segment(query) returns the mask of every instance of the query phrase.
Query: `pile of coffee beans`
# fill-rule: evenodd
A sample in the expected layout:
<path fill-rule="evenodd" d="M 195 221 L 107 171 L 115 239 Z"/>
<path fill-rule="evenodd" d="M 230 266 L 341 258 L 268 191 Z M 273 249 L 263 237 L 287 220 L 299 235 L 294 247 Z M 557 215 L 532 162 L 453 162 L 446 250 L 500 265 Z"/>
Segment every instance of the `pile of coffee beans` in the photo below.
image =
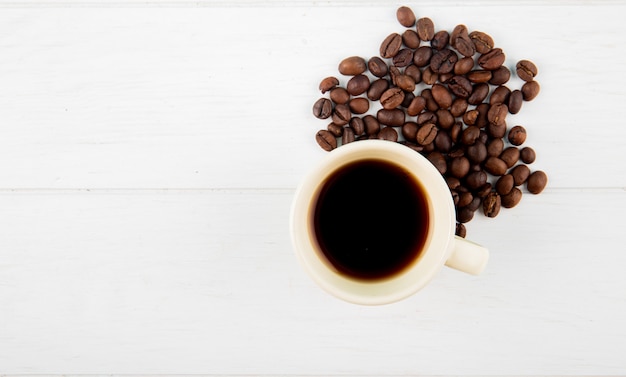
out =
<path fill-rule="evenodd" d="M 399 23 L 406 28 L 402 34 L 393 32 L 380 43 L 379 55 L 367 60 L 358 56 L 346 57 L 338 66 L 339 74 L 349 77 L 344 84 L 334 76 L 324 78 L 318 87 L 324 96 L 313 104 L 313 115 L 318 118 L 331 120 L 327 127 L 316 133 L 316 142 L 328 152 L 344 144 L 365 139 L 381 139 L 401 143 L 425 156 L 443 175 L 449 187 L 456 209 L 458 236 L 466 237 L 465 225 L 480 208 L 486 217 L 496 217 L 502 208 L 512 208 L 520 203 L 523 185 L 531 194 L 540 194 L 547 184 L 547 175 L 542 171 L 533 171 L 527 166 L 535 161 L 536 152 L 525 144 L 527 129 L 521 125 L 507 126 L 507 115 L 519 113 L 525 101 L 533 101 L 541 89 L 535 78 L 539 71 L 531 60 L 519 60 L 513 72 L 507 67 L 504 51 L 495 46 L 493 38 L 482 31 L 469 31 L 465 25 L 457 25 L 452 31 L 435 29 L 434 21 L 426 17 L 418 19 L 410 8 L 402 6 L 395 12 Z M 506 86 L 513 73 L 525 82 L 518 90 Z"/>

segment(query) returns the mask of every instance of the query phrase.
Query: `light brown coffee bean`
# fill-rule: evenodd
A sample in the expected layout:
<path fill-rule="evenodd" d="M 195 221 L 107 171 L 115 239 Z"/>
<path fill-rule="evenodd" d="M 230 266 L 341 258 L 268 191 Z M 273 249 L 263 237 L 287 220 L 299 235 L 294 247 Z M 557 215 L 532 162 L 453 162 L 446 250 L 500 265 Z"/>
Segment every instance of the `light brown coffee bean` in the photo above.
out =
<path fill-rule="evenodd" d="M 514 185 L 514 179 L 512 175 L 510 174 L 505 174 L 498 179 L 495 185 L 495 188 L 497 192 L 501 195 L 503 195 L 507 194 L 513 189 Z"/>
<path fill-rule="evenodd" d="M 527 190 L 533 194 L 538 194 L 542 192 L 545 188 L 547 184 L 548 179 L 546 173 L 542 171 L 535 171 L 528 177 L 527 182 Z"/>
<path fill-rule="evenodd" d="M 433 123 L 426 123 L 419 128 L 416 135 L 416 142 L 421 145 L 426 145 L 432 143 L 435 139 L 437 135 L 437 126 Z"/>
<path fill-rule="evenodd" d="M 520 157 L 522 161 L 526 164 L 530 164 L 534 162 L 536 158 L 535 150 L 529 147 L 524 147 L 520 152 Z"/>
<path fill-rule="evenodd" d="M 494 47 L 494 42 L 492 38 L 487 34 L 483 32 L 478 31 L 474 31 L 469 34 L 470 38 L 474 44 L 476 51 L 481 54 L 484 54 L 490 51 Z"/>
<path fill-rule="evenodd" d="M 516 72 L 519 78 L 523 80 L 528 82 L 533 81 L 538 72 L 536 67 L 534 63 L 528 60 L 519 60 L 516 65 Z"/>
<path fill-rule="evenodd" d="M 398 21 L 402 26 L 407 27 L 412 27 L 415 25 L 416 19 L 415 15 L 413 12 L 409 7 L 405 6 L 402 6 L 397 9 L 396 16 Z"/>
<path fill-rule="evenodd" d="M 382 94 L 380 98 L 380 102 L 384 109 L 393 109 L 399 106 L 403 101 L 405 96 L 404 92 L 401 88 L 397 87 L 392 88 L 388 89 L 384 92 Z"/>
<path fill-rule="evenodd" d="M 539 84 L 535 81 L 531 81 L 524 84 L 523 83 L 521 90 L 523 97 L 524 101 L 532 101 L 538 94 L 540 90 L 540 88 Z"/>
<path fill-rule="evenodd" d="M 530 169 L 525 165 L 516 165 L 510 172 L 510 173 L 513 177 L 515 186 L 519 186 L 526 182 L 530 174 Z"/>
<path fill-rule="evenodd" d="M 517 163 L 519 159 L 520 153 L 519 149 L 513 146 L 514 147 L 509 147 L 505 149 L 499 157 L 505 162 L 508 168 L 512 167 Z"/>
<path fill-rule="evenodd" d="M 433 21 L 429 17 L 424 17 L 417 20 L 417 26 L 416 24 L 417 33 L 419 37 L 422 41 L 431 41 L 433 38 L 435 33 Z"/>
<path fill-rule="evenodd" d="M 367 65 L 366 61 L 362 57 L 356 56 L 351 56 L 341 61 L 338 67 L 339 72 L 344 75 L 350 75 L 352 76 L 364 73 L 367 69 Z"/>
<path fill-rule="evenodd" d="M 492 218 L 496 217 L 499 213 L 501 206 L 501 199 L 500 195 L 496 192 L 491 191 L 483 200 L 483 212 L 485 216 Z"/>
<path fill-rule="evenodd" d="M 393 58 L 399 51 L 402 45 L 402 37 L 397 33 L 393 33 L 388 36 L 385 39 L 381 44 L 379 52 L 382 58 Z"/>
<path fill-rule="evenodd" d="M 350 98 L 350 95 L 345 88 L 339 87 L 337 87 L 330 90 L 330 99 L 336 104 L 347 104 Z"/>
<path fill-rule="evenodd" d="M 501 205 L 506 208 L 512 208 L 519 204 L 521 200 L 522 196 L 522 194 L 521 190 L 516 187 L 514 187 L 508 194 L 502 195 L 501 200 Z"/>
<path fill-rule="evenodd" d="M 330 76 L 332 77 L 327 77 L 321 81 L 319 85 L 319 89 L 323 94 L 332 89 L 338 85 L 339 85 L 339 81 L 336 77 Z"/>
<path fill-rule="evenodd" d="M 319 130 L 316 135 L 316 140 L 319 146 L 323 149 L 327 151 L 331 151 L 337 147 L 337 141 L 334 135 L 330 131 L 326 130 Z"/>
<path fill-rule="evenodd" d="M 369 109 L 369 100 L 366 98 L 360 97 L 356 97 L 358 98 L 353 98 L 349 103 L 349 107 L 352 113 L 357 114 L 362 114 L 366 113 Z"/>
<path fill-rule="evenodd" d="M 497 157 L 488 157 L 484 165 L 485 170 L 489 173 L 495 176 L 500 176 L 505 174 L 507 170 L 507 166 L 504 161 Z"/>
<path fill-rule="evenodd" d="M 524 143 L 526 139 L 526 131 L 524 127 L 519 125 L 515 125 L 509 132 L 508 137 L 509 142 L 513 145 L 518 146 Z"/>

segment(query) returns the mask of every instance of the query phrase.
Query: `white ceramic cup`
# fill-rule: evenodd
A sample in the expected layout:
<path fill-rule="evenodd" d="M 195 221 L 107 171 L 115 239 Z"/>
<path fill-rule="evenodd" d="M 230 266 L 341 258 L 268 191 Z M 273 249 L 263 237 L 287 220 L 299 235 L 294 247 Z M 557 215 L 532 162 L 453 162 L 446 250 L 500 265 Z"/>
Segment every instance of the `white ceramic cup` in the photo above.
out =
<path fill-rule="evenodd" d="M 328 153 L 308 174 L 303 180 L 297 190 L 291 207 L 290 227 L 292 242 L 297 256 L 302 265 L 315 282 L 326 291 L 337 297 L 349 302 L 366 305 L 375 305 L 391 303 L 408 297 L 423 288 L 440 270 L 444 265 L 475 275 L 480 274 L 485 268 L 488 258 L 488 251 L 483 247 L 459 237 L 455 237 L 455 210 L 448 186 L 438 170 L 422 155 L 400 144 L 381 140 L 366 140 L 352 143 L 342 146 Z M 386 279 L 370 281 L 355 279 L 339 273 L 330 263 L 319 248 L 314 229 L 313 218 L 319 193 L 324 183 L 330 175 L 343 166 L 364 159 L 376 159 L 390 162 L 403 168 L 412 174 L 424 189 L 429 211 L 429 227 L 426 239 L 421 252 L 412 264 L 401 272 Z"/>

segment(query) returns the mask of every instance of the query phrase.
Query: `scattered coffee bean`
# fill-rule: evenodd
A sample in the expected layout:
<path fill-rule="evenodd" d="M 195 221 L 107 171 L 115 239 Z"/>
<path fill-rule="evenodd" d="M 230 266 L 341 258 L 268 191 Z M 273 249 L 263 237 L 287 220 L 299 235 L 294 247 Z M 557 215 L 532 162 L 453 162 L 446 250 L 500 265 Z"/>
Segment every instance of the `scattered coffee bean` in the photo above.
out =
<path fill-rule="evenodd" d="M 386 63 L 379 57 L 375 56 L 377 57 L 372 57 L 368 62 L 368 68 L 370 72 L 373 75 L 380 78 L 380 77 L 384 77 L 388 72 L 388 67 Z"/>
<path fill-rule="evenodd" d="M 540 88 L 539 84 L 535 81 L 529 81 L 522 85 L 521 91 L 523 96 L 524 101 L 532 101 L 538 94 L 540 90 Z"/>
<path fill-rule="evenodd" d="M 536 158 L 535 150 L 529 147 L 524 147 L 520 152 L 520 157 L 522 161 L 526 164 L 530 164 L 534 162 Z"/>
<path fill-rule="evenodd" d="M 493 48 L 488 52 L 483 54 L 478 58 L 477 62 L 483 69 L 488 70 L 495 70 L 499 68 L 504 63 L 505 59 L 505 55 L 502 50 L 503 49 L 497 48 Z"/>
<path fill-rule="evenodd" d="M 461 223 L 466 223 L 472 220 L 474 215 L 474 211 L 466 207 L 462 207 L 464 208 L 460 208 L 457 212 L 457 221 Z"/>
<path fill-rule="evenodd" d="M 424 97 L 420 96 L 416 96 L 411 102 L 411 103 L 407 108 L 407 114 L 410 116 L 415 116 L 421 113 L 426 107 L 426 101 Z"/>
<path fill-rule="evenodd" d="M 398 33 L 393 33 L 386 37 L 385 39 L 381 44 L 379 52 L 382 58 L 393 58 L 397 54 L 400 49 L 402 45 L 402 38 Z"/>
<path fill-rule="evenodd" d="M 326 119 L 331 116 L 332 112 L 332 105 L 331 101 L 325 98 L 320 98 L 320 99 L 316 101 L 313 107 L 313 112 L 314 116 L 320 119 Z"/>
<path fill-rule="evenodd" d="M 398 51 L 398 53 L 394 56 L 392 60 L 393 64 L 397 67 L 405 67 L 413 63 L 414 50 L 409 48 L 405 48 Z"/>
<path fill-rule="evenodd" d="M 510 168 L 514 166 L 518 161 L 520 156 L 520 152 L 518 148 L 514 147 L 510 147 L 505 149 L 499 157 L 505 162 L 508 168 Z"/>
<path fill-rule="evenodd" d="M 362 119 L 364 127 L 364 132 L 368 135 L 377 135 L 380 130 L 381 129 L 380 124 L 376 118 L 371 115 L 367 115 L 362 118 Z"/>
<path fill-rule="evenodd" d="M 420 127 L 417 132 L 416 137 L 416 142 L 421 145 L 426 145 L 431 143 L 435 140 L 437 133 L 437 126 L 433 123 L 426 123 Z"/>
<path fill-rule="evenodd" d="M 434 114 L 436 114 L 437 120 L 437 125 L 438 125 L 440 129 L 445 130 L 449 129 L 455 123 L 455 119 L 454 117 L 448 109 L 440 109 Z"/>
<path fill-rule="evenodd" d="M 489 123 L 494 124 L 500 126 L 505 124 L 506 117 L 508 114 L 508 106 L 500 102 L 490 106 L 487 116 Z"/>
<path fill-rule="evenodd" d="M 434 142 L 435 144 L 436 149 L 443 153 L 449 153 L 452 148 L 453 144 L 452 140 L 450 136 L 447 132 L 438 132 Z"/>
<path fill-rule="evenodd" d="M 474 126 L 469 126 L 463 131 L 461 136 L 461 140 L 460 140 L 462 144 L 470 146 L 474 144 L 478 138 L 480 134 L 480 130 L 478 127 Z"/>
<path fill-rule="evenodd" d="M 336 104 L 347 104 L 350 98 L 350 95 L 345 88 L 339 87 L 337 87 L 330 90 L 330 99 Z"/>
<path fill-rule="evenodd" d="M 512 114 L 516 114 L 520 111 L 523 101 L 523 95 L 521 91 L 516 89 L 512 91 L 510 95 L 508 100 L 508 104 L 509 112 Z"/>
<path fill-rule="evenodd" d="M 476 51 L 473 43 L 468 34 L 467 26 L 461 24 L 456 26 L 453 31 L 450 37 L 450 42 L 451 46 L 455 48 L 460 54 L 466 57 L 472 57 Z"/>
<path fill-rule="evenodd" d="M 339 85 L 339 80 L 335 77 L 331 76 L 326 78 L 321 81 L 319 85 L 319 89 L 322 93 L 323 94 L 332 89 L 338 85 Z"/>
<path fill-rule="evenodd" d="M 526 131 L 524 127 L 519 125 L 515 125 L 509 132 L 508 137 L 509 142 L 513 145 L 518 146 L 524 143 L 526 139 Z"/>
<path fill-rule="evenodd" d="M 492 77 L 489 81 L 490 84 L 497 86 L 502 85 L 508 82 L 510 78 L 511 73 L 509 69 L 505 66 L 501 66 L 495 70 L 492 71 Z"/>
<path fill-rule="evenodd" d="M 547 184 L 547 175 L 542 171 L 535 171 L 528 177 L 527 182 L 527 190 L 533 194 L 538 194 L 542 192 Z"/>
<path fill-rule="evenodd" d="M 448 87 L 453 94 L 459 98 L 468 98 L 471 94 L 473 89 L 472 84 L 469 79 L 463 76 L 457 75 L 451 78 L 448 82 Z M 467 106 L 467 101 L 464 105 Z"/>
<path fill-rule="evenodd" d="M 512 175 L 511 174 L 508 174 L 501 176 L 496 182 L 495 186 L 496 192 L 502 195 L 508 194 L 513 188 L 514 186 L 514 179 Z"/>
<path fill-rule="evenodd" d="M 444 85 L 438 84 L 434 84 L 431 89 L 432 96 L 437 103 L 441 109 L 448 109 L 452 104 L 452 95 Z"/>
<path fill-rule="evenodd" d="M 327 129 L 329 131 L 336 137 L 341 137 L 343 134 L 344 127 L 336 125 L 336 124 L 332 122 L 328 124 Z"/>
<path fill-rule="evenodd" d="M 397 9 L 396 16 L 398 21 L 402 26 L 407 27 L 411 27 L 415 26 L 416 18 L 413 12 L 410 8 L 405 6 L 402 6 Z"/>
<path fill-rule="evenodd" d="M 380 95 L 380 102 L 384 109 L 393 109 L 399 106 L 403 101 L 405 96 L 404 92 L 401 88 L 397 87 L 392 88 L 388 89 Z"/>
<path fill-rule="evenodd" d="M 446 30 L 442 30 L 437 32 L 436 32 L 431 40 L 431 47 L 437 50 L 441 50 L 445 48 L 448 46 L 449 40 L 449 34 Z"/>
<path fill-rule="evenodd" d="M 334 110 L 332 114 L 332 121 L 336 124 L 340 126 L 342 126 L 346 124 L 350 121 L 351 116 L 351 112 L 347 104 L 339 104 L 337 105 L 336 105 Z"/>
<path fill-rule="evenodd" d="M 469 160 L 473 163 L 479 164 L 486 160 L 488 156 L 487 149 L 486 145 L 482 141 L 477 141 L 471 145 L 467 146 L 467 156 Z"/>
<path fill-rule="evenodd" d="M 416 85 L 415 81 L 412 77 L 407 75 L 401 74 L 396 77 L 395 85 L 396 85 L 403 90 L 407 92 L 413 92 L 415 89 Z"/>
<path fill-rule="evenodd" d="M 507 170 L 507 166 L 504 161 L 497 157 L 488 157 L 485 163 L 484 167 L 487 172 L 495 176 L 500 176 L 505 174 Z"/>
<path fill-rule="evenodd" d="M 501 200 L 501 205 L 506 208 L 512 208 L 516 206 L 521 200 L 522 196 L 522 194 L 521 190 L 516 187 L 514 187 L 508 194 L 502 195 Z"/>
<path fill-rule="evenodd" d="M 478 105 L 482 103 L 489 94 L 489 85 L 485 83 L 481 83 L 474 85 L 473 90 L 471 94 L 468 99 L 468 103 L 472 105 Z"/>
<path fill-rule="evenodd" d="M 369 109 L 369 102 L 367 98 L 359 97 L 355 98 L 353 98 L 349 103 L 349 107 L 352 113 L 357 114 L 362 114 L 366 113 Z"/>
<path fill-rule="evenodd" d="M 460 59 L 459 59 L 455 65 L 453 70 L 455 75 L 464 75 L 471 71 L 473 69 L 474 65 L 474 61 L 472 57 L 464 57 Z"/>
<path fill-rule="evenodd" d="M 470 71 L 467 75 L 467 79 L 473 83 L 487 83 L 492 77 L 492 75 L 491 71 L 483 70 L 472 70 L 474 71 Z"/>
<path fill-rule="evenodd" d="M 352 117 L 349 122 L 349 126 L 354 132 L 355 136 L 360 136 L 364 134 L 365 132 L 365 126 L 364 121 L 362 118 L 356 117 Z"/>
<path fill-rule="evenodd" d="M 511 91 L 507 86 L 501 85 L 503 86 L 498 86 L 491 94 L 489 101 L 490 105 L 494 106 L 493 105 L 498 103 L 507 104 L 507 109 L 508 107 L 508 100 L 511 93 Z M 509 111 L 510 113 L 510 108 Z"/>
<path fill-rule="evenodd" d="M 466 227 L 461 223 L 457 223 L 455 231 L 455 235 L 459 237 L 464 238 L 466 237 Z"/>
<path fill-rule="evenodd" d="M 427 17 L 424 17 L 417 20 L 416 30 L 419 37 L 422 41 L 431 41 L 435 35 L 434 24 L 431 19 Z"/>
<path fill-rule="evenodd" d="M 394 128 L 390 127 L 385 127 L 380 130 L 380 131 L 377 136 L 378 139 L 391 141 L 395 142 L 398 140 L 398 136 L 397 132 Z"/>
<path fill-rule="evenodd" d="M 372 101 L 376 101 L 380 99 L 383 93 L 389 88 L 389 84 L 388 80 L 380 78 L 372 82 L 367 92 L 367 98 Z"/>
<path fill-rule="evenodd" d="M 317 132 L 316 136 L 316 140 L 319 145 L 323 149 L 327 151 L 331 151 L 337 147 L 337 141 L 334 135 L 330 132 L 326 130 L 321 130 Z"/>
<path fill-rule="evenodd" d="M 492 218 L 496 217 L 499 213 L 501 206 L 501 196 L 496 192 L 491 192 L 483 199 L 483 213 L 488 217 Z"/>
<path fill-rule="evenodd" d="M 402 35 L 402 40 L 404 45 L 409 48 L 414 49 L 414 50 L 418 48 L 420 44 L 420 39 L 416 31 L 410 29 L 406 29 Z"/>
<path fill-rule="evenodd" d="M 416 65 L 412 64 L 405 68 L 404 74 L 411 77 L 414 81 L 416 84 L 422 81 L 422 73 L 420 69 Z"/>
<path fill-rule="evenodd" d="M 465 182 L 467 186 L 470 190 L 475 190 L 481 187 L 486 183 L 488 178 L 486 173 L 484 171 L 480 170 L 475 172 L 469 173 L 465 179 Z"/>
<path fill-rule="evenodd" d="M 451 114 L 455 117 L 459 117 L 463 115 L 467 110 L 468 108 L 468 104 L 467 100 L 463 97 L 459 97 L 454 100 L 450 109 Z M 453 92 L 454 94 L 454 90 L 450 87 L 450 83 L 449 82 L 449 87 Z"/>
<path fill-rule="evenodd" d="M 365 60 L 361 57 L 357 56 L 353 56 L 345 59 L 340 62 L 338 69 L 341 74 L 346 75 L 350 75 L 352 76 L 364 73 L 367 68 L 367 64 Z"/>
<path fill-rule="evenodd" d="M 370 84 L 369 78 L 363 74 L 359 74 L 352 77 L 347 83 L 346 89 L 351 96 L 357 96 L 361 94 L 366 92 L 369 88 Z"/>
<path fill-rule="evenodd" d="M 455 52 L 448 48 L 444 48 L 434 54 L 432 58 L 431 57 L 430 67 L 432 71 L 439 74 L 452 72 L 457 61 L 458 61 L 458 57 Z"/>
<path fill-rule="evenodd" d="M 453 158 L 450 162 L 449 170 L 452 176 L 460 179 L 465 177 L 468 173 L 470 168 L 470 163 L 468 159 L 463 156 Z"/>
<path fill-rule="evenodd" d="M 377 113 L 376 117 L 381 124 L 389 126 L 396 127 L 402 126 L 405 122 L 405 114 L 403 110 L 397 108 L 392 110 L 384 109 L 380 109 Z"/>
<path fill-rule="evenodd" d="M 525 165 L 516 165 L 510 172 L 510 173 L 513 177 L 515 186 L 519 186 L 526 182 L 530 174 L 530 169 Z"/>
<path fill-rule="evenodd" d="M 469 34 L 469 36 L 475 47 L 476 52 L 481 53 L 479 54 L 484 54 L 488 52 L 492 49 L 494 45 L 494 41 L 488 34 L 478 31 L 474 31 Z"/>
<path fill-rule="evenodd" d="M 534 63 L 528 60 L 519 60 L 516 65 L 516 72 L 519 78 L 523 80 L 528 82 L 533 81 L 537 73 L 537 68 Z"/>
<path fill-rule="evenodd" d="M 422 76 L 422 80 L 425 84 L 430 85 L 431 85 L 435 84 L 438 80 L 438 73 L 433 72 L 431 68 L 429 67 L 428 67 L 423 71 Z"/>
<path fill-rule="evenodd" d="M 430 64 L 430 60 L 433 54 L 433 51 L 431 47 L 427 46 L 422 46 L 418 48 L 415 50 L 413 60 L 414 65 L 418 66 L 419 67 L 424 67 Z"/>
<path fill-rule="evenodd" d="M 445 158 L 442 153 L 441 153 L 437 151 L 433 151 L 427 155 L 427 159 L 433 164 L 442 175 L 446 173 L 447 169 L 447 163 Z"/>

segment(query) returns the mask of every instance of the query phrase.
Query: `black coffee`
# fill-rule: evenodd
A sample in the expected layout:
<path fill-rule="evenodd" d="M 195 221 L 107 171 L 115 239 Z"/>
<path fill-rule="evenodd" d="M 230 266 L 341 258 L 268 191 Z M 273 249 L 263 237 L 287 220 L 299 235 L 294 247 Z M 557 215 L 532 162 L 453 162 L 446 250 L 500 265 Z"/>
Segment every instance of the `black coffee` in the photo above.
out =
<path fill-rule="evenodd" d="M 405 170 L 401 167 L 385 161 L 372 159 L 355 162 L 347 165 L 334 172 L 323 185 L 315 205 L 314 220 L 314 230 L 320 249 L 331 264 L 343 275 L 362 280 L 378 280 L 388 278 L 401 272 L 415 261 L 422 250 L 427 235 L 429 224 L 428 209 L 423 189 L 417 181 Z"/>

